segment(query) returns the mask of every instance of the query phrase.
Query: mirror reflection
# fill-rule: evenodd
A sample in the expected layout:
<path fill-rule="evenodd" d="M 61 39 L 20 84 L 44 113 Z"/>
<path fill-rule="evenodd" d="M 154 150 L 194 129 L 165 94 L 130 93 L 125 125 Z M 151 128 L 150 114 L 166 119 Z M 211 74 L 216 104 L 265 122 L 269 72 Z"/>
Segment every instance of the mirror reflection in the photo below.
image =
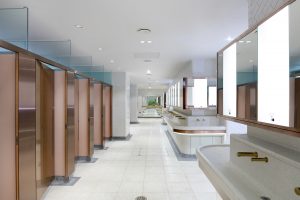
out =
<path fill-rule="evenodd" d="M 299 39 L 300 31 L 300 25 L 299 27 L 300 19 L 300 1 L 296 1 L 290 5 L 289 12 L 289 46 L 290 58 L 289 56 L 290 62 L 289 68 L 290 76 L 290 114 L 290 118 L 289 122 L 290 126 L 299 129 L 300 127 L 300 37 Z"/>
<path fill-rule="evenodd" d="M 257 75 L 258 55 L 258 41 L 257 30 L 255 30 L 237 42 L 237 70 L 236 74 L 237 80 L 237 117 L 246 119 L 257 120 L 257 79 L 258 73 Z"/>

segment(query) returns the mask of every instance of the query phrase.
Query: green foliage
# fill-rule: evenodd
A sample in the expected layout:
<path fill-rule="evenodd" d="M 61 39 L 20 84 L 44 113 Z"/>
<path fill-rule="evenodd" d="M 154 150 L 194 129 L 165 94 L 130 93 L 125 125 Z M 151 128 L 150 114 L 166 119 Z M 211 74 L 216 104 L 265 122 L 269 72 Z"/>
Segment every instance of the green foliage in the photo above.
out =
<path fill-rule="evenodd" d="M 148 100 L 148 106 L 155 106 L 159 104 L 155 101 L 157 100 Z"/>

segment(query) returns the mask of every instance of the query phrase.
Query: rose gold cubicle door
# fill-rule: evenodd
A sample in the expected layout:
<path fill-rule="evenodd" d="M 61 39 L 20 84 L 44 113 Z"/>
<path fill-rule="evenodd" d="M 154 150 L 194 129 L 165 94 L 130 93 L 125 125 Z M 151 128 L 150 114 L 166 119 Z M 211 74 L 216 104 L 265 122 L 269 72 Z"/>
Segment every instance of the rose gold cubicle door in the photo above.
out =
<path fill-rule="evenodd" d="M 7 200 L 16 200 L 16 153 L 15 149 L 16 145 L 15 143 L 16 139 L 15 137 L 16 131 L 16 68 L 16 54 L 12 52 L 0 54 L 0 119 L 0 125 L 1 129 L 0 134 L 0 174 L 0 199 Z"/>
<path fill-rule="evenodd" d="M 36 171 L 37 199 L 40 199 L 47 188 L 50 184 L 54 175 L 54 71 L 44 64 L 40 62 L 37 62 L 36 72 L 36 111 L 37 115 L 36 124 Z"/>
<path fill-rule="evenodd" d="M 67 72 L 67 103 L 66 101 L 67 107 L 67 118 L 66 123 L 67 121 L 67 130 L 66 136 L 67 134 L 66 143 L 66 162 L 65 160 L 66 166 L 66 177 L 69 177 L 74 172 L 75 166 L 75 116 L 74 118 L 75 113 L 74 109 L 75 105 L 75 77 L 74 73 L 70 72 Z"/>
<path fill-rule="evenodd" d="M 102 84 L 100 83 L 95 83 L 94 86 L 94 144 L 95 148 L 99 149 L 103 148 L 103 132 L 102 128 L 103 124 L 102 119 L 102 106 L 103 108 L 102 99 Z"/>
<path fill-rule="evenodd" d="M 94 84 L 92 80 L 89 80 L 89 154 L 90 158 L 92 158 L 94 151 Z"/>
<path fill-rule="evenodd" d="M 35 59 L 23 54 L 19 54 L 18 87 L 19 102 L 18 105 L 18 162 L 19 184 L 18 182 L 19 190 L 19 200 L 36 200 L 36 133 L 36 68 L 36 64 Z"/>

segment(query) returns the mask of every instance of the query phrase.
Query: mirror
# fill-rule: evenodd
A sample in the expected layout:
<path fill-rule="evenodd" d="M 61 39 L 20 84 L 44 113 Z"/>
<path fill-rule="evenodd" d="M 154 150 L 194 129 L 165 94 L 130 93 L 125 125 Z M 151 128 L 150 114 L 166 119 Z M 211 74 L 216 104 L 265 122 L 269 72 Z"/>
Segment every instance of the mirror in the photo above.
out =
<path fill-rule="evenodd" d="M 237 42 L 237 67 L 236 71 L 237 81 L 236 83 L 237 87 L 237 117 L 246 119 L 257 120 L 257 80 L 258 50 L 258 37 L 257 30 L 255 30 Z"/>
<path fill-rule="evenodd" d="M 194 109 L 201 108 L 205 108 L 216 109 L 216 90 L 217 80 L 212 78 L 209 79 L 205 78 L 187 78 L 187 92 L 186 96 L 187 108 Z"/>
<path fill-rule="evenodd" d="M 242 38 L 237 40 L 230 46 L 223 51 L 218 52 L 217 59 L 218 63 L 217 84 L 217 96 L 218 114 L 225 115 L 242 119 L 299 129 L 300 127 L 300 41 L 299 37 L 300 33 L 300 1 L 296 1 L 278 12 Z M 234 94 L 236 91 L 236 103 L 234 107 Z M 233 111 L 236 106 L 236 115 L 228 112 Z M 231 85 L 234 82 L 236 86 L 235 90 Z M 234 58 L 234 52 L 236 49 L 236 58 Z M 235 75 L 231 73 L 235 70 Z M 233 68 L 236 63 L 236 69 Z M 236 74 L 236 81 L 234 78 Z"/>
<path fill-rule="evenodd" d="M 300 19 L 300 1 L 296 1 L 290 5 L 289 12 L 289 53 L 290 51 L 289 57 L 290 61 L 289 65 L 290 83 L 290 102 L 289 115 L 290 119 L 289 122 L 289 126 L 299 129 L 300 127 L 300 37 L 299 39 L 300 31 L 300 25 L 299 27 Z"/>
<path fill-rule="evenodd" d="M 223 54 L 221 51 L 217 56 L 217 89 L 217 113 L 221 115 L 223 115 Z"/>

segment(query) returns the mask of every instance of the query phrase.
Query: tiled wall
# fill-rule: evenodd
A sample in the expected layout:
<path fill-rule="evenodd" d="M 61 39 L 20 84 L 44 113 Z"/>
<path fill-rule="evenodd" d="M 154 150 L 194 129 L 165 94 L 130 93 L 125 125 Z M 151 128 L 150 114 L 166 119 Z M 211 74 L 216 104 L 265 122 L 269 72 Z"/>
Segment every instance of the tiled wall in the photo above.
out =
<path fill-rule="evenodd" d="M 281 6 L 289 0 L 248 0 L 249 8 L 248 10 L 249 14 L 248 12 L 249 19 L 248 17 L 249 27 L 251 27 L 255 25 L 270 14 Z"/>

